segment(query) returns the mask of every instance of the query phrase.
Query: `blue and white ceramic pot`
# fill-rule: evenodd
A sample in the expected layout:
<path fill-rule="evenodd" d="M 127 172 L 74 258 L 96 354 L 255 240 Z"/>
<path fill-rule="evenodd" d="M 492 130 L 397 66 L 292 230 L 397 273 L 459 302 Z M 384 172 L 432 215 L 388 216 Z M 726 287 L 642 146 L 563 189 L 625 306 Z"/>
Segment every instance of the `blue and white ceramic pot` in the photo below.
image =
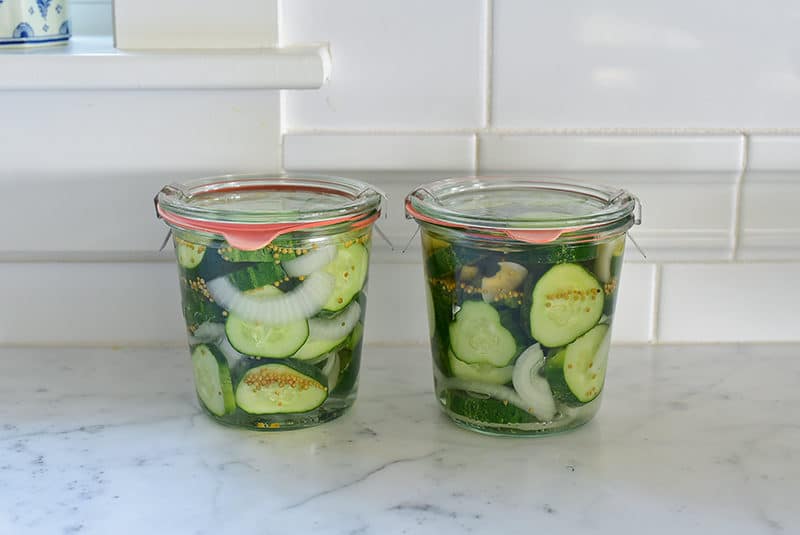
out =
<path fill-rule="evenodd" d="M 68 0 L 0 0 L 0 49 L 10 47 L 24 47 L 61 44 L 65 44 L 71 36 L 71 32 L 68 9 Z"/>

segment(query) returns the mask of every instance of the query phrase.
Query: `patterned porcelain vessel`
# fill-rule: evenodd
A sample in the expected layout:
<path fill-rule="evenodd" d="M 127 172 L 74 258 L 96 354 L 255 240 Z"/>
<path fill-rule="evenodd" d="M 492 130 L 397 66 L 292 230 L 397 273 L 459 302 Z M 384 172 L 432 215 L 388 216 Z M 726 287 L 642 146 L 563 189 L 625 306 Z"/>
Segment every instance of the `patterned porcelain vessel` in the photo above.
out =
<path fill-rule="evenodd" d="M 71 36 L 71 32 L 68 9 L 68 0 L 0 0 L 0 49 L 11 47 L 24 47 L 65 44 Z"/>

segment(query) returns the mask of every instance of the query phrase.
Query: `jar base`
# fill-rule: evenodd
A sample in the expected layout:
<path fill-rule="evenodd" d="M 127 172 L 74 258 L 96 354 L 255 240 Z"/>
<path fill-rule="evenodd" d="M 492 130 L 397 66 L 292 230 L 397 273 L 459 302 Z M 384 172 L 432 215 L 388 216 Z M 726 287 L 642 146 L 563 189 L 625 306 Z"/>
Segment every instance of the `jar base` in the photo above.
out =
<path fill-rule="evenodd" d="M 232 414 L 218 416 L 210 412 L 200 403 L 205 413 L 214 421 L 228 427 L 264 432 L 273 432 L 288 431 L 315 427 L 343 416 L 352 406 L 353 401 L 346 401 L 342 404 L 328 404 L 313 411 L 296 414 L 279 414 L 259 415 L 249 414 L 239 410 Z"/>
<path fill-rule="evenodd" d="M 440 400 L 442 410 L 455 424 L 464 429 L 486 435 L 508 437 L 532 437 L 550 435 L 568 431 L 578 428 L 592 420 L 599 408 L 599 403 L 592 403 L 566 414 L 560 414 L 556 419 L 547 422 L 513 423 L 504 424 L 480 421 L 462 415 L 452 411 Z"/>

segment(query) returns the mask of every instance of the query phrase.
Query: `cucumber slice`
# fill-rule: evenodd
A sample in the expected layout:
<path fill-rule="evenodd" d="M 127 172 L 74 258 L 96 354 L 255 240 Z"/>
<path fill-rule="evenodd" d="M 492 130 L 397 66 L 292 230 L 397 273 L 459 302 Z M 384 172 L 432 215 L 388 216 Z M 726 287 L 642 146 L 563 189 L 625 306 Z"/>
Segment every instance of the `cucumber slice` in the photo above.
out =
<path fill-rule="evenodd" d="M 361 290 L 365 283 L 368 269 L 368 250 L 358 242 L 347 246 L 338 246 L 336 257 L 324 268 L 324 272 L 332 276 L 335 280 L 333 291 L 323 308 L 329 311 L 337 311 L 346 307 Z"/>
<path fill-rule="evenodd" d="M 487 364 L 471 364 L 463 362 L 455 356 L 452 351 L 448 351 L 448 355 L 450 364 L 450 369 L 453 375 L 468 381 L 475 381 L 501 385 L 511 382 L 514 366 L 497 367 Z"/>
<path fill-rule="evenodd" d="M 362 340 L 363 336 L 363 325 L 360 321 L 357 322 L 349 336 L 346 347 L 350 350 L 354 350 L 358 347 Z"/>
<path fill-rule="evenodd" d="M 299 371 L 284 364 L 271 363 L 252 368 L 245 373 L 238 385 L 236 391 L 236 402 L 241 409 L 251 414 L 279 414 L 308 412 L 318 407 L 327 399 L 329 389 L 321 382 L 327 380 L 322 377 L 318 378 L 319 370 L 315 373 L 308 370 L 313 376 Z"/>
<path fill-rule="evenodd" d="M 608 325 L 600 324 L 567 346 L 563 367 L 564 377 L 570 390 L 580 402 L 587 402 L 597 397 L 603 388 L 610 346 L 610 329 Z"/>
<path fill-rule="evenodd" d="M 297 257 L 284 263 L 283 266 L 287 274 L 292 277 L 306 276 L 322 269 L 327 265 L 334 260 L 337 254 L 337 247 L 333 245 L 328 245 Z"/>
<path fill-rule="evenodd" d="M 206 250 L 206 246 L 193 243 L 180 239 L 176 238 L 175 243 L 176 253 L 179 265 L 187 269 L 193 269 L 200 265 L 204 257 Z"/>
<path fill-rule="evenodd" d="M 282 325 L 309 318 L 319 312 L 332 294 L 334 287 L 334 277 L 322 271 L 309 276 L 304 282 L 291 291 L 267 298 L 250 295 L 239 290 L 225 277 L 220 277 L 208 282 L 207 287 L 214 300 L 231 313 L 248 322 L 263 323 L 273 325 Z"/>
<path fill-rule="evenodd" d="M 508 365 L 517 353 L 517 344 L 512 334 L 501 323 L 499 313 L 492 306 L 481 301 L 468 301 L 463 303 L 461 309 L 456 315 L 455 321 L 449 325 L 450 340 L 452 349 L 457 358 L 466 363 L 473 364 L 487 364 L 497 367 L 502 367 Z"/>
<path fill-rule="evenodd" d="M 546 363 L 547 370 L 559 370 L 563 369 L 564 360 L 566 355 L 566 348 L 561 348 L 548 356 Z"/>
<path fill-rule="evenodd" d="M 537 282 L 532 293 L 532 304 L 530 314 L 530 327 L 532 337 L 545 346 L 552 347 L 566 345 L 585 333 L 597 323 L 603 312 L 604 294 L 599 282 L 584 268 L 576 264 L 560 264 L 549 269 Z"/>
<path fill-rule="evenodd" d="M 304 319 L 280 325 L 274 325 L 247 321 L 231 312 L 225 325 L 225 331 L 229 342 L 238 352 L 254 357 L 283 358 L 292 355 L 305 343 L 309 336 L 309 323 Z M 271 299 L 283 293 L 273 286 L 266 286 L 246 292 L 249 296 L 266 299 Z"/>
<path fill-rule="evenodd" d="M 234 248 L 229 245 L 219 248 L 218 253 L 225 261 L 233 263 L 252 262 L 262 263 L 263 262 L 273 262 L 276 260 L 283 262 L 291 260 L 295 258 L 297 249 L 288 246 L 272 243 L 261 249 L 249 251 Z"/>
<path fill-rule="evenodd" d="M 309 331 L 308 340 L 291 357 L 300 360 L 309 360 L 331 351 L 347 342 L 350 335 L 359 321 L 361 313 L 361 307 L 357 301 L 353 301 L 347 308 L 336 316 L 329 319 L 313 318 L 308 321 Z"/>
<path fill-rule="evenodd" d="M 505 424 L 522 423 L 531 423 L 536 421 L 533 415 L 517 407 L 511 403 L 491 398 L 479 397 L 464 391 L 456 390 L 447 390 L 445 396 L 445 403 L 449 410 L 464 417 L 481 422 Z"/>
<path fill-rule="evenodd" d="M 229 277 L 231 281 L 239 290 L 246 291 L 267 286 L 275 286 L 276 281 L 279 284 L 289 280 L 287 274 L 281 266 L 273 262 L 266 262 L 231 273 Z"/>
<path fill-rule="evenodd" d="M 542 421 L 552 420 L 556 413 L 556 405 L 547 379 L 539 374 L 545 363 L 544 354 L 539 344 L 534 344 L 525 350 L 519 357 L 514 366 L 512 380 L 514 388 L 519 396 L 528 404 L 527 410 Z"/>
<path fill-rule="evenodd" d="M 205 407 L 214 415 L 220 416 L 234 412 L 236 407 L 229 369 L 224 357 L 218 354 L 209 345 L 202 345 L 196 346 L 191 355 L 197 395 Z"/>

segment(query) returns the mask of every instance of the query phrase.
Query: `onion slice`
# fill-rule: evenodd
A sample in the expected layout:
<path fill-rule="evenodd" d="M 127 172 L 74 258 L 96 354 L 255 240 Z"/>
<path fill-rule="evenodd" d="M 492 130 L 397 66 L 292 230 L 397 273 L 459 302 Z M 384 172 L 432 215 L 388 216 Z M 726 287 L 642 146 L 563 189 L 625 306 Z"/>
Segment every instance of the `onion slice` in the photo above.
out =
<path fill-rule="evenodd" d="M 359 320 L 361 313 L 361 307 L 357 301 L 353 301 L 346 309 L 332 318 L 328 319 L 314 318 L 309 320 L 309 340 L 338 340 L 347 336 L 353 329 Z"/>
<path fill-rule="evenodd" d="M 230 313 L 235 314 L 246 321 L 271 325 L 284 325 L 303 319 L 307 319 L 318 313 L 323 307 L 333 292 L 335 283 L 334 276 L 324 272 L 318 272 L 311 275 L 299 286 L 289 292 L 274 296 L 261 296 L 244 293 L 235 287 L 226 276 L 219 277 L 208 282 L 207 287 L 214 301 Z"/>
<path fill-rule="evenodd" d="M 291 277 L 306 276 L 321 270 L 335 258 L 337 254 L 337 247 L 333 245 L 327 245 L 318 249 L 294 258 L 294 259 L 283 262 L 282 265 L 286 273 Z"/>
<path fill-rule="evenodd" d="M 538 343 L 526 349 L 518 358 L 514 366 L 512 377 L 512 383 L 517 393 L 528 406 L 526 410 L 542 421 L 552 420 L 556 413 L 556 405 L 547 379 L 539 375 L 539 370 L 545 365 L 545 359 L 543 351 Z"/>

